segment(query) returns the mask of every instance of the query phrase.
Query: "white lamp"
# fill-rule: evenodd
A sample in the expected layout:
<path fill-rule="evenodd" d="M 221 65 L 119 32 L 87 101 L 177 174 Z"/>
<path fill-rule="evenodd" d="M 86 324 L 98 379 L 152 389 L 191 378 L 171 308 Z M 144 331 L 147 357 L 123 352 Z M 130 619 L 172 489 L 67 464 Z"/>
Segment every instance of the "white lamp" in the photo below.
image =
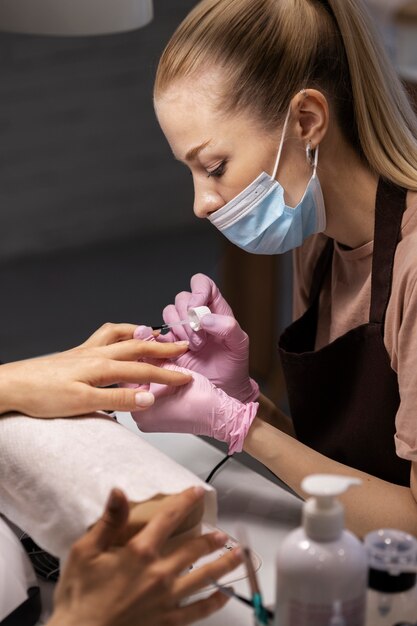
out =
<path fill-rule="evenodd" d="M 0 0 L 0 31 L 45 35 L 65 35 L 69 36 L 78 35 L 94 35 L 115 33 L 137 29 L 151 21 L 153 14 L 153 5 L 152 0 Z"/>

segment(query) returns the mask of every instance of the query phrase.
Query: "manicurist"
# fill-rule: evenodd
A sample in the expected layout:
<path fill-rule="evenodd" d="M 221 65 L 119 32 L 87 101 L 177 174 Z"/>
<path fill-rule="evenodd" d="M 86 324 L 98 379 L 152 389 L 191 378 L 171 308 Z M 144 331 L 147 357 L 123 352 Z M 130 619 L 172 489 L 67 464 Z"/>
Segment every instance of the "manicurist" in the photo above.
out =
<path fill-rule="evenodd" d="M 154 97 L 157 117 L 176 158 L 190 168 L 195 188 L 194 213 L 217 227 L 231 242 L 253 254 L 276 254 L 294 250 L 294 321 L 280 338 L 279 349 L 288 389 L 290 416 L 286 416 L 263 395 L 248 374 L 249 341 L 213 281 L 200 273 L 191 279 L 191 290 L 182 292 L 163 312 L 166 324 L 183 320 L 189 307 L 207 305 L 212 313 L 203 317 L 199 333 L 179 324 L 158 341 L 188 339 L 191 348 L 167 367 L 192 370 L 193 382 L 161 395 L 148 411 L 134 414 L 143 430 L 171 430 L 207 434 L 227 442 L 231 452 L 248 451 L 301 495 L 301 478 L 316 472 L 360 476 L 364 486 L 344 496 L 349 527 L 361 536 L 375 527 L 396 527 L 417 534 L 417 122 L 404 90 L 375 33 L 364 5 L 358 0 L 202 0 L 184 20 L 165 48 L 157 72 Z M 259 302 L 259 320 L 264 303 Z"/>

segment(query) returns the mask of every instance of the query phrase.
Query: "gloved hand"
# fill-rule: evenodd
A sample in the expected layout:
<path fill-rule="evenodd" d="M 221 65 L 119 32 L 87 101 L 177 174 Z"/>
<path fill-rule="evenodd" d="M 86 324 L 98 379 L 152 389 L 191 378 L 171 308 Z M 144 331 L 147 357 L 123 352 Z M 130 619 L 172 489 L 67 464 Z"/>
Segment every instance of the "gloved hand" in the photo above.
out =
<path fill-rule="evenodd" d="M 229 396 L 223 391 L 215 386 L 201 374 L 190 372 L 172 363 L 166 362 L 163 367 L 177 372 L 192 373 L 194 379 L 189 383 L 180 387 L 175 387 L 152 383 L 150 385 L 150 392 L 155 396 L 155 404 L 145 412 L 141 411 L 132 412 L 132 416 L 142 431 L 147 432 L 166 432 L 187 433 L 210 436 L 220 441 L 228 442 L 229 448 L 229 454 L 242 451 L 244 440 L 255 417 L 259 405 L 255 402 L 244 404 L 238 400 Z"/>
<path fill-rule="evenodd" d="M 201 321 L 202 330 L 194 332 L 189 325 L 173 327 L 168 334 L 159 336 L 158 341 L 168 341 L 189 340 L 189 351 L 174 360 L 177 365 L 202 374 L 230 396 L 246 403 L 255 400 L 259 395 L 259 386 L 249 375 L 249 338 L 239 325 L 233 314 L 232 310 L 213 281 L 203 274 L 196 274 L 191 279 L 191 292 L 180 292 L 175 299 L 175 304 L 168 305 L 163 312 L 164 323 L 172 324 L 187 318 L 187 308 L 206 305 L 213 313 L 203 317 Z"/>

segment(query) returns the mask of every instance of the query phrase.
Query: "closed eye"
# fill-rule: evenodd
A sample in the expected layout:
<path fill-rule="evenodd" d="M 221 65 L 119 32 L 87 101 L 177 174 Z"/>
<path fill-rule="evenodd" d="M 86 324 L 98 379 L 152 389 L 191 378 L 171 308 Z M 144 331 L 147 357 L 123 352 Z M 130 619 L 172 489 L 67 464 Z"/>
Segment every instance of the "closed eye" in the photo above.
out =
<path fill-rule="evenodd" d="M 227 161 L 225 160 L 217 167 L 213 170 L 207 172 L 207 177 L 221 177 L 225 172 Z"/>

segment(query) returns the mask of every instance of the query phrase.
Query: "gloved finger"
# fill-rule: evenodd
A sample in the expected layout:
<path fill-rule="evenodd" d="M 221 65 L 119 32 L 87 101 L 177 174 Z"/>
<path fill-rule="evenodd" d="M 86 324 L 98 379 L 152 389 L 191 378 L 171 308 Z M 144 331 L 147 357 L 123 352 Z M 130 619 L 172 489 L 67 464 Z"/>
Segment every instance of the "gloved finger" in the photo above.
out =
<path fill-rule="evenodd" d="M 176 387 L 170 385 L 170 383 L 165 381 L 157 381 L 155 380 L 151 382 L 149 390 L 154 396 L 156 399 L 168 396 L 173 394 L 177 392 L 177 388 L 181 385 L 177 385 Z M 168 371 L 174 374 L 186 377 L 190 377 L 188 381 L 189 385 L 193 383 L 194 377 L 198 377 L 198 374 L 191 371 L 174 363 L 169 362 L 165 362 L 162 368 L 164 371 Z"/>
<path fill-rule="evenodd" d="M 239 356 L 247 353 L 249 345 L 249 339 L 247 334 L 240 326 L 235 318 L 227 315 L 209 314 L 203 316 L 200 323 L 206 333 L 216 337 L 233 353 L 237 356 Z"/>
<path fill-rule="evenodd" d="M 143 432 L 182 432 L 182 429 L 178 429 L 178 419 L 174 426 L 171 420 L 173 403 L 178 406 L 177 391 L 179 387 L 174 387 L 157 383 L 151 383 L 149 393 L 153 397 L 155 402 L 154 406 L 148 411 L 142 409 L 138 406 L 136 409 L 131 411 L 131 416 Z M 169 419 L 161 420 L 161 416 L 169 416 Z"/>
<path fill-rule="evenodd" d="M 152 330 L 152 326 L 138 326 L 133 334 L 134 339 L 140 339 L 143 341 L 147 341 L 151 342 L 154 341 L 158 343 L 173 343 L 178 340 L 172 332 L 162 335 L 159 330 Z"/>
<path fill-rule="evenodd" d="M 175 307 L 178 317 L 177 321 L 181 321 L 188 320 L 188 310 L 190 307 L 190 303 L 191 293 L 188 291 L 182 291 L 175 296 Z M 189 324 L 185 324 L 182 328 L 186 335 L 188 340 L 193 343 L 196 338 L 195 331 L 194 332 Z M 197 345 L 201 342 L 197 341 Z"/>
<path fill-rule="evenodd" d="M 209 307 L 212 312 L 217 314 L 233 316 L 233 311 L 227 302 L 223 297 L 219 289 L 214 281 L 206 275 L 200 273 L 194 275 L 191 279 L 192 296 L 189 302 L 189 306 L 192 307 L 205 305 Z"/>
<path fill-rule="evenodd" d="M 166 332 L 163 334 L 159 334 L 156 338 L 156 342 L 159 343 L 171 343 L 177 341 L 177 338 L 174 333 L 170 331 Z"/>
<path fill-rule="evenodd" d="M 185 317 L 181 319 L 181 314 L 178 309 L 176 305 L 170 304 L 165 307 L 162 314 L 163 319 L 166 324 L 176 324 L 170 330 L 171 334 L 175 336 L 175 340 L 188 340 L 189 338 L 186 330 L 187 326 L 184 326 L 178 323 L 184 319 L 188 319 L 187 313 L 185 313 Z M 177 302 L 178 295 L 176 299 Z"/>
<path fill-rule="evenodd" d="M 155 339 L 152 328 L 147 326 L 142 325 L 138 325 L 135 329 L 133 333 L 133 338 L 136 339 L 140 339 L 146 341 Z"/>
<path fill-rule="evenodd" d="M 135 383 L 120 383 L 117 385 L 121 388 L 126 388 L 135 389 L 138 391 L 149 391 L 150 389 L 150 383 L 145 383 L 141 384 Z"/>
<path fill-rule="evenodd" d="M 176 391 L 177 387 L 170 386 L 170 385 L 159 383 L 151 383 L 149 389 L 150 393 L 152 393 L 156 400 L 173 395 Z"/>
<path fill-rule="evenodd" d="M 193 294 L 184 291 L 176 295 L 175 306 L 179 320 L 184 320 L 188 319 L 188 311 L 191 306 L 201 306 L 196 304 L 191 305 Z M 194 351 L 198 351 L 202 349 L 206 342 L 205 332 L 193 330 L 189 324 L 183 325 L 183 327 L 190 345 L 190 350 Z M 202 306 L 204 303 L 205 298 L 202 298 Z"/>
<path fill-rule="evenodd" d="M 189 291 L 181 291 L 175 298 L 175 306 L 171 305 L 164 310 L 164 318 L 170 321 L 166 323 L 174 324 L 188 319 L 188 315 L 189 303 L 191 295 Z M 180 326 L 175 326 L 172 330 L 175 328 L 175 334 L 178 334 L 178 338 L 185 339 L 190 342 L 190 350 L 196 351 L 201 349 L 205 342 L 204 333 L 194 331 L 188 323 Z"/>

